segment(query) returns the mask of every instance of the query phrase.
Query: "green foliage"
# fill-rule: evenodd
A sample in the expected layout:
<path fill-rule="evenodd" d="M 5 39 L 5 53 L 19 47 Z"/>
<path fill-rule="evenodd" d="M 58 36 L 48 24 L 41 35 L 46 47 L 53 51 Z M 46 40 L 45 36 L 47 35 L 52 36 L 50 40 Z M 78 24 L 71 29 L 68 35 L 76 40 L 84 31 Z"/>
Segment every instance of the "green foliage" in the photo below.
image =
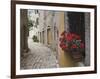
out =
<path fill-rule="evenodd" d="M 34 34 L 32 38 L 34 42 L 39 42 L 38 37 L 37 39 L 37 35 L 36 37 Z"/>
<path fill-rule="evenodd" d="M 30 30 L 31 27 L 33 27 L 33 24 L 31 20 L 28 20 L 28 29 Z"/>
<path fill-rule="evenodd" d="M 30 31 L 32 26 L 33 27 L 37 28 L 38 22 L 36 21 L 37 22 L 30 20 L 28 20 L 28 27 Z"/>

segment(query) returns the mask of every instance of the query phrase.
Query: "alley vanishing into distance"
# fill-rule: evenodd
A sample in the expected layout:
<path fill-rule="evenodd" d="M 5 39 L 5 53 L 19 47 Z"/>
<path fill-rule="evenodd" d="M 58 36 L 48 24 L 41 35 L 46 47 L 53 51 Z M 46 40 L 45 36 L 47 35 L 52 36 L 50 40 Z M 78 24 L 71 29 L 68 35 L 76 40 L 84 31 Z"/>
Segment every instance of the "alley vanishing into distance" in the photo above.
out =
<path fill-rule="evenodd" d="M 53 51 L 51 49 L 44 45 L 40 43 L 35 42 L 34 43 L 32 39 L 28 38 L 28 45 L 30 50 L 27 54 L 26 52 L 25 54 L 21 59 L 21 69 L 39 69 L 43 68 L 41 69 L 46 68 L 57 68 L 58 66 L 56 56 L 55 56 Z"/>
<path fill-rule="evenodd" d="M 44 10 L 32 9 L 21 9 L 20 15 L 21 15 L 20 21 L 21 25 L 20 32 L 21 32 L 20 39 L 20 41 L 21 39 L 20 44 L 21 42 L 20 47 L 21 45 L 20 50 L 20 69 L 38 69 L 51 68 L 68 67 L 73 67 L 80 66 L 78 67 L 85 66 L 90 66 L 90 14 L 87 12 L 79 12 L 61 11 Z M 65 30 L 67 34 L 68 33 L 72 33 L 77 34 L 81 37 L 80 41 L 81 39 L 83 41 L 85 45 L 84 46 L 84 51 L 80 52 L 82 51 L 78 50 L 80 51 L 76 51 L 83 56 L 80 56 L 81 60 L 76 62 L 75 61 L 72 57 L 74 54 L 69 54 L 75 51 L 69 51 L 73 48 L 68 48 L 68 52 L 66 51 L 67 49 L 67 47 L 63 50 L 60 45 L 61 42 L 60 39 L 62 36 L 62 32 L 63 34 Z M 63 39 L 64 44 L 66 44 L 68 43 L 68 47 L 70 44 L 66 41 L 66 43 Z M 81 44 L 77 44 L 77 40 L 73 44 L 79 45 Z M 75 56 L 77 56 L 76 53 Z"/>

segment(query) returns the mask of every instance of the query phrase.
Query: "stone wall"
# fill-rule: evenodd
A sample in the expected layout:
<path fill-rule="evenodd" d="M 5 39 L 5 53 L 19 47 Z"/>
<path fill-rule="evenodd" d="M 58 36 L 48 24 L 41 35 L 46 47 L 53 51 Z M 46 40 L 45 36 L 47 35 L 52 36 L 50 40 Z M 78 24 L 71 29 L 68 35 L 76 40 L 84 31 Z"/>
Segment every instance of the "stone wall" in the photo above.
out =
<path fill-rule="evenodd" d="M 84 64 L 87 66 L 91 65 L 90 64 L 90 40 L 91 42 L 90 37 L 90 14 L 89 13 L 85 13 L 85 59 Z"/>
<path fill-rule="evenodd" d="M 20 41 L 21 45 L 21 53 L 24 53 L 28 51 L 28 44 L 27 42 L 28 38 L 27 40 L 29 32 L 28 29 L 28 24 L 27 11 L 26 9 L 21 9 L 20 12 L 20 37 L 21 43 Z"/>

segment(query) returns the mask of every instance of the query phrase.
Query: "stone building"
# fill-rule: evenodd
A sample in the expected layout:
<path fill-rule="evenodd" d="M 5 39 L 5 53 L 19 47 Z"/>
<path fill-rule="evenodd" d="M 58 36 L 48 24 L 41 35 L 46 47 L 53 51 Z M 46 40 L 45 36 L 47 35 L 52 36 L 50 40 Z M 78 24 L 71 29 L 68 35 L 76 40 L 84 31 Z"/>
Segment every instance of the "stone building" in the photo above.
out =
<path fill-rule="evenodd" d="M 73 61 L 68 54 L 66 56 L 63 50 L 59 47 L 59 39 L 61 34 L 65 29 L 68 32 L 73 32 L 79 34 L 84 42 L 85 42 L 85 46 L 86 48 L 84 54 L 83 54 L 85 58 L 83 62 L 85 65 L 89 65 L 90 63 L 90 45 L 89 47 L 90 43 L 89 42 L 90 38 L 89 33 L 90 35 L 90 28 L 89 30 L 90 26 L 89 24 L 90 22 L 89 18 L 89 13 L 81 12 L 65 12 L 55 11 L 51 11 L 39 10 L 39 28 L 40 28 L 39 32 L 40 42 L 46 45 L 51 48 L 51 49 L 55 51 L 54 55 L 55 54 L 56 55 L 58 62 L 59 60 L 59 65 L 62 67 L 70 66 L 74 66 L 75 62 L 73 62 Z"/>
<path fill-rule="evenodd" d="M 29 30 L 29 38 L 31 39 L 33 36 L 34 35 L 38 37 L 38 28 L 39 26 L 38 25 L 39 21 L 38 23 L 39 17 L 38 10 L 34 10 L 30 9 L 28 11 L 28 21 L 32 22 L 32 25 L 30 29 Z"/>
<path fill-rule="evenodd" d="M 20 43 L 21 47 L 21 54 L 29 52 L 28 51 L 28 42 L 27 44 L 29 32 L 28 27 L 28 22 L 27 13 L 27 9 L 21 9 L 20 12 L 20 34 L 21 32 L 20 36 L 21 44 Z"/>
<path fill-rule="evenodd" d="M 42 43 L 50 48 L 54 51 L 54 54 L 56 57 L 60 66 L 62 67 L 65 66 L 70 66 L 73 64 L 71 63 L 67 63 L 70 62 L 68 58 L 68 57 L 63 57 L 66 56 L 62 54 L 65 53 L 63 51 L 59 46 L 59 40 L 61 33 L 66 29 L 64 28 L 68 28 L 67 21 L 65 25 L 65 13 L 64 12 L 56 11 L 41 10 L 39 10 L 39 29 L 38 27 L 39 31 L 39 37 L 40 43 Z M 66 18 L 67 20 L 67 15 Z M 67 58 L 68 60 L 65 59 Z"/>

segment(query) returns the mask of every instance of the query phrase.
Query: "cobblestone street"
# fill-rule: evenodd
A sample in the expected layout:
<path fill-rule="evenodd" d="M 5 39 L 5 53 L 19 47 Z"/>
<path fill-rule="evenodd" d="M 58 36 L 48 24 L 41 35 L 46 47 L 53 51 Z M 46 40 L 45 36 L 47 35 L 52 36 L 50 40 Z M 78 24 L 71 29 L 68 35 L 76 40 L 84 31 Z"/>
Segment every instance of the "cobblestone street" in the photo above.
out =
<path fill-rule="evenodd" d="M 28 39 L 28 45 L 30 50 L 26 55 L 25 53 L 24 57 L 21 57 L 21 69 L 33 69 L 48 68 L 54 68 L 58 67 L 57 60 L 55 56 L 54 57 L 54 52 L 49 48 L 40 43 L 33 42 L 33 40 L 32 39 Z"/>

